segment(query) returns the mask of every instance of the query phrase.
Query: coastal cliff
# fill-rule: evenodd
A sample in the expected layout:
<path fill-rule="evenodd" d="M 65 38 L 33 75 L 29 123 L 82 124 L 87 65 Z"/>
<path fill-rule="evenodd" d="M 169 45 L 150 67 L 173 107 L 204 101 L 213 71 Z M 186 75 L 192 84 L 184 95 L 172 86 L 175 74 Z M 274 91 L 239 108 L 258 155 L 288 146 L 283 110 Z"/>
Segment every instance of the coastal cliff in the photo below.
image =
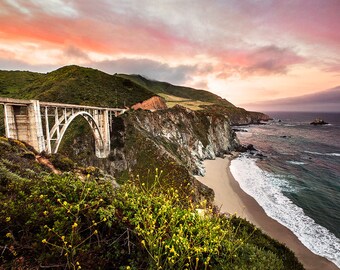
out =
<path fill-rule="evenodd" d="M 186 108 L 177 105 L 171 109 L 159 111 L 154 113 L 146 112 L 135 114 L 129 120 L 133 122 L 135 127 L 142 133 L 154 139 L 173 157 L 186 167 L 192 174 L 204 175 L 204 169 L 201 162 L 205 159 L 215 159 L 217 155 L 220 157 L 236 148 L 239 144 L 235 134 L 230 127 L 227 116 L 216 116 L 203 111 L 192 111 Z"/>
<path fill-rule="evenodd" d="M 263 113 L 259 112 L 254 112 L 246 111 L 245 109 L 237 107 L 228 107 L 215 104 L 216 105 L 207 106 L 203 106 L 204 109 L 210 113 L 215 114 L 220 114 L 228 116 L 231 125 L 236 126 L 254 124 L 259 124 L 266 121 L 271 120 L 271 118 L 267 115 Z"/>
<path fill-rule="evenodd" d="M 96 166 L 113 175 L 121 182 L 137 175 L 145 178 L 156 170 L 163 171 L 162 176 L 164 181 L 171 182 L 188 181 L 196 187 L 198 197 L 205 197 L 210 201 L 213 197 L 213 191 L 198 182 L 192 175 L 204 175 L 205 171 L 202 164 L 202 160 L 220 157 L 236 149 L 239 143 L 235 133 L 230 126 L 228 117 L 224 115 L 218 115 L 203 111 L 194 111 L 178 106 L 164 110 L 159 110 L 154 112 L 141 110 L 131 111 L 121 117 L 113 119 L 111 138 L 112 151 L 107 159 L 98 159 L 94 153 L 92 136 L 84 136 L 86 125 L 78 124 L 77 134 L 69 134 L 61 146 L 61 152 L 69 156 L 80 164 Z"/>
<path fill-rule="evenodd" d="M 239 145 L 235 132 L 231 129 L 228 117 L 224 115 L 213 115 L 204 111 L 192 111 L 186 108 L 180 106 L 176 106 L 166 110 L 160 110 L 155 112 L 143 111 L 130 112 L 126 115 L 120 118 L 113 119 L 113 131 L 111 135 L 111 144 L 113 149 L 104 168 L 114 174 L 126 170 L 131 170 L 138 162 L 139 152 L 143 151 L 148 143 L 144 143 L 138 144 L 140 136 L 156 148 L 157 155 L 165 155 L 177 164 L 185 167 L 191 174 L 204 175 L 204 168 L 201 162 L 206 159 L 214 159 L 235 150 Z M 75 160 L 79 156 L 79 152 L 76 148 L 78 143 L 76 138 L 71 145 L 75 153 Z M 85 158 L 82 162 L 91 162 L 91 160 Z M 93 142 L 88 141 L 89 145 Z"/>

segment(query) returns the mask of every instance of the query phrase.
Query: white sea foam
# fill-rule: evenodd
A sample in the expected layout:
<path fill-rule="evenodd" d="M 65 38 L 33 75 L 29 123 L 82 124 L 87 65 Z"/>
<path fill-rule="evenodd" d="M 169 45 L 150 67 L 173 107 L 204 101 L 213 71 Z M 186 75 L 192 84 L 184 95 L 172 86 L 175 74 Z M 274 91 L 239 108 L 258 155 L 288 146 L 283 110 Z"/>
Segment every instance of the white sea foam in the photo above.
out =
<path fill-rule="evenodd" d="M 303 151 L 306 153 L 317 155 L 329 156 L 333 156 L 340 157 L 340 153 L 322 153 L 310 151 Z"/>
<path fill-rule="evenodd" d="M 239 158 L 232 160 L 230 168 L 232 174 L 239 183 L 241 188 L 258 202 L 268 215 L 292 231 L 306 247 L 316 254 L 320 255 L 330 260 L 340 267 L 340 240 L 332 233 L 329 230 L 318 224 L 311 218 L 305 215 L 303 209 L 295 205 L 290 199 L 283 195 L 284 186 L 287 182 L 281 178 L 260 169 L 256 164 L 255 160 L 241 155 Z"/>
<path fill-rule="evenodd" d="M 288 161 L 286 162 L 294 165 L 305 165 L 306 163 L 305 162 L 297 161 Z"/>

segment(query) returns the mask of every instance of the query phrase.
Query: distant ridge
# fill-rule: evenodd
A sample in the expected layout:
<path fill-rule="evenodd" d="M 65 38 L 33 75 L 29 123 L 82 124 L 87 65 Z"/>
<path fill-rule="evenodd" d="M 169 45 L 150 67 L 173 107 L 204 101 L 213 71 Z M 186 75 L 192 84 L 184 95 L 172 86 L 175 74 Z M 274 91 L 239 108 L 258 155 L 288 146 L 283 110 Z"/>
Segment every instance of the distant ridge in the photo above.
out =
<path fill-rule="evenodd" d="M 164 82 L 148 79 L 140 75 L 134 75 L 118 74 L 119 77 L 125 78 L 130 80 L 146 88 L 154 93 L 163 97 L 167 102 L 168 106 L 172 107 L 177 104 L 179 104 L 192 109 L 197 109 L 205 105 L 221 105 L 227 107 L 235 107 L 232 103 L 208 91 L 204 90 L 181 86 L 173 85 L 167 82 Z"/>
<path fill-rule="evenodd" d="M 242 106 L 246 108 L 251 110 L 272 111 L 307 111 L 328 112 L 340 112 L 340 86 L 336 86 L 336 87 L 329 89 L 323 91 L 301 96 L 289 98 L 279 99 L 253 103 L 243 104 Z"/>

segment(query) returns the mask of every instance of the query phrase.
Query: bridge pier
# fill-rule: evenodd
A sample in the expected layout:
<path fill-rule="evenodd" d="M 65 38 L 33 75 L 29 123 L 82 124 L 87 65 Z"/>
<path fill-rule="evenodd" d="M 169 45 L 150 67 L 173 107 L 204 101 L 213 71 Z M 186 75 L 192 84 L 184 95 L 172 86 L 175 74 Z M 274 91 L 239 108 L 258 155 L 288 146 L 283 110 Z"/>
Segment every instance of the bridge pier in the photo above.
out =
<path fill-rule="evenodd" d="M 9 104 L 4 104 L 4 113 L 5 127 L 6 137 L 9 138 L 18 139 L 18 134 L 16 124 L 16 120 L 14 110 L 14 106 L 8 105 Z M 26 141 L 26 138 L 25 139 Z"/>
<path fill-rule="evenodd" d="M 41 152 L 45 150 L 45 139 L 44 137 L 42 124 L 40 107 L 39 102 L 38 100 L 31 100 L 31 104 L 27 107 L 28 112 L 29 128 L 29 144 L 30 144 L 39 152 Z"/>
<path fill-rule="evenodd" d="M 108 156 L 110 152 L 110 130 L 109 125 L 110 127 L 109 119 L 109 115 L 108 110 L 104 110 L 103 112 L 97 114 L 97 116 L 98 128 L 102 137 L 102 140 L 101 140 L 95 138 L 96 145 L 95 150 L 96 148 L 96 156 L 99 157 L 104 158 Z"/>
<path fill-rule="evenodd" d="M 31 100 L 25 104 L 19 104 L 21 103 L 13 104 L 4 104 L 5 123 L 6 137 L 14 139 L 21 140 L 26 142 L 35 148 L 38 152 L 42 152 L 45 148 L 45 142 L 42 128 L 40 111 L 39 102 L 38 100 Z"/>

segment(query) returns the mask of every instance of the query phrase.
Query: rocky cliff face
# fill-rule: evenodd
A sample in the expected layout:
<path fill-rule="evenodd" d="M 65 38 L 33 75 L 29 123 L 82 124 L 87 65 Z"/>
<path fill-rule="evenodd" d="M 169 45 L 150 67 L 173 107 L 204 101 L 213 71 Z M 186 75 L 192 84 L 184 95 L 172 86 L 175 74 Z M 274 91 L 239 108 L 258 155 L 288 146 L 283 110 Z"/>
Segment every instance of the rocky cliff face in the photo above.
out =
<path fill-rule="evenodd" d="M 237 138 L 230 126 L 228 117 L 224 115 L 215 115 L 205 111 L 192 111 L 186 108 L 180 106 L 176 106 L 170 109 L 161 110 L 153 112 L 147 111 L 132 111 L 120 118 L 115 118 L 113 122 L 113 128 L 111 134 L 111 146 L 112 150 L 108 159 L 97 159 L 93 157 L 93 142 L 91 137 L 74 139 L 71 145 L 75 154 L 72 158 L 77 159 L 82 158 L 81 162 L 87 164 L 95 162 L 95 165 L 101 167 L 115 175 L 125 171 L 131 171 L 136 166 L 140 166 L 146 163 L 152 164 L 156 162 L 148 161 L 150 157 L 154 157 L 157 163 L 161 158 L 171 159 L 173 163 L 183 166 L 192 174 L 203 175 L 204 171 L 202 164 L 203 159 L 214 159 L 232 151 L 238 147 L 239 143 Z M 70 152 L 68 147 L 64 152 Z M 77 137 L 74 133 L 71 137 Z M 87 155 L 83 155 L 86 149 Z M 145 157 L 145 153 L 150 153 L 146 156 Z M 81 144 L 82 149 L 79 148 Z"/>
<path fill-rule="evenodd" d="M 167 107 L 166 103 L 164 98 L 157 96 L 155 96 L 140 103 L 138 103 L 132 106 L 131 108 L 135 110 L 140 109 L 153 111 L 157 110 L 166 109 Z"/>
<path fill-rule="evenodd" d="M 263 121 L 267 121 L 271 119 L 269 116 L 263 113 L 257 112 L 250 112 L 245 110 L 245 109 L 237 107 L 228 107 L 217 105 L 212 105 L 208 106 L 204 106 L 205 110 L 211 114 L 220 115 L 222 114 L 228 116 L 231 125 L 236 125 L 234 126 L 241 125 L 258 124 Z"/>
<path fill-rule="evenodd" d="M 272 119 L 267 115 L 259 112 L 250 112 L 248 110 L 246 114 L 239 114 L 231 115 L 230 117 L 231 125 L 237 126 L 242 125 L 256 124 L 260 124 L 261 122 L 265 122 Z"/>
<path fill-rule="evenodd" d="M 132 120 L 135 124 L 143 133 L 159 142 L 164 148 L 168 150 L 169 154 L 182 163 L 192 174 L 204 175 L 204 169 L 201 162 L 205 159 L 213 159 L 224 155 L 235 149 L 239 143 L 234 132 L 230 129 L 229 121 L 226 116 L 214 116 L 208 113 L 200 111 L 193 111 L 176 105 L 174 108 L 162 111 L 158 111 L 153 113 L 145 112 L 134 115 Z"/>

